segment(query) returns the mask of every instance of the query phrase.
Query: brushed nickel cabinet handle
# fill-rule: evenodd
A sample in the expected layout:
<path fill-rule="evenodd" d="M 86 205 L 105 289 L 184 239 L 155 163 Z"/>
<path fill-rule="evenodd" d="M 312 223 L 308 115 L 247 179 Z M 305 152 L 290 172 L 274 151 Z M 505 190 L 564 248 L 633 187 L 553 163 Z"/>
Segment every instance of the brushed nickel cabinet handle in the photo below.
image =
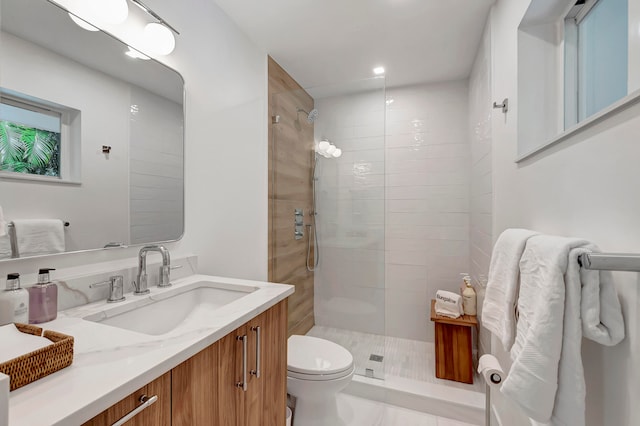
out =
<path fill-rule="evenodd" d="M 255 326 L 250 329 L 256 333 L 256 362 L 255 369 L 251 370 L 250 374 L 255 376 L 256 378 L 260 378 L 261 363 L 260 359 L 261 355 L 261 330 L 260 326 Z"/>
<path fill-rule="evenodd" d="M 142 395 L 139 399 L 140 405 L 119 420 L 111 426 L 121 426 L 147 408 L 153 404 L 158 400 L 158 396 L 156 395 L 149 397 L 146 395 Z"/>
<path fill-rule="evenodd" d="M 246 392 L 248 387 L 247 374 L 247 336 L 245 335 L 243 336 L 237 336 L 237 340 L 242 342 L 243 347 L 242 358 L 243 369 L 242 376 L 242 381 L 237 383 L 236 382 L 236 387 L 240 388 Z"/>

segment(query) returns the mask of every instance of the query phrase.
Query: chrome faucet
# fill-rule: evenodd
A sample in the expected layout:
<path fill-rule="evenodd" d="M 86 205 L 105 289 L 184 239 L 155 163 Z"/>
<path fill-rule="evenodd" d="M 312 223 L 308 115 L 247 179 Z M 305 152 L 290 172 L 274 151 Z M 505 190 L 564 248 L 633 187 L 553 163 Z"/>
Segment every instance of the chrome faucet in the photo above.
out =
<path fill-rule="evenodd" d="M 170 255 L 168 250 L 162 245 L 148 245 L 150 246 L 145 246 L 140 249 L 138 259 L 139 261 L 137 279 L 133 283 L 135 290 L 133 294 L 136 295 L 142 295 L 147 294 L 151 291 L 147 288 L 146 257 L 148 252 L 155 251 L 159 252 L 162 256 L 162 265 L 160 269 L 160 282 L 158 283 L 158 287 L 167 287 L 171 286 L 170 279 Z"/>

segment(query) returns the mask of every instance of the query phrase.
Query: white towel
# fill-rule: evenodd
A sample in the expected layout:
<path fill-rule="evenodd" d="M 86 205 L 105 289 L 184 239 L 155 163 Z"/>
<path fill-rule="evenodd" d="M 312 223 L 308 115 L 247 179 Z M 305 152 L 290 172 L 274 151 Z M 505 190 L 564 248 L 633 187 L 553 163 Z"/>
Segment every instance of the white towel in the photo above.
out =
<path fill-rule="evenodd" d="M 0 208 L 0 237 L 6 236 L 7 234 L 7 225 L 6 220 L 5 220 L 3 211 L 1 205 Z"/>
<path fill-rule="evenodd" d="M 439 315 L 451 318 L 456 318 L 460 317 L 463 313 L 462 304 L 462 300 L 461 296 L 455 293 L 443 290 L 438 290 L 436 294 L 436 302 L 434 307 L 437 315 Z"/>
<path fill-rule="evenodd" d="M 519 317 L 515 342 L 511 350 L 512 367 L 501 389 L 502 393 L 519 406 L 532 419 L 532 423 L 561 426 L 581 426 L 585 424 L 585 404 L 586 390 L 581 355 L 582 335 L 591 336 L 606 344 L 617 344 L 624 336 L 624 327 L 617 295 L 609 290 L 600 291 L 598 271 L 580 270 L 577 260 L 580 253 L 598 249 L 585 240 L 548 236 L 535 236 L 528 240 L 520 262 L 521 278 L 520 292 L 518 300 Z M 596 310 L 603 323 L 584 325 L 580 317 L 586 314 L 593 322 Z M 603 286 L 612 286 L 612 282 L 605 282 Z"/>
<path fill-rule="evenodd" d="M 515 309 L 519 283 L 519 262 L 528 239 L 538 234 L 532 231 L 524 229 L 506 229 L 499 237 L 493 249 L 482 313 L 482 325 L 494 334 L 501 341 L 505 351 L 509 350 L 514 342 L 516 327 Z"/>
<path fill-rule="evenodd" d="M 62 221 L 57 219 L 41 219 L 31 220 L 26 219 L 22 220 L 13 220 L 15 228 L 19 257 L 58 253 L 65 252 L 65 245 L 64 226 Z"/>
<path fill-rule="evenodd" d="M 43 337 L 21 332 L 12 323 L 0 327 L 0 339 L 3 343 L 2 347 L 0 347 L 0 363 L 2 363 L 52 344 L 53 342 Z"/>
<path fill-rule="evenodd" d="M 0 237 L 0 259 L 7 259 L 12 257 L 12 253 L 10 237 L 8 233 Z"/>

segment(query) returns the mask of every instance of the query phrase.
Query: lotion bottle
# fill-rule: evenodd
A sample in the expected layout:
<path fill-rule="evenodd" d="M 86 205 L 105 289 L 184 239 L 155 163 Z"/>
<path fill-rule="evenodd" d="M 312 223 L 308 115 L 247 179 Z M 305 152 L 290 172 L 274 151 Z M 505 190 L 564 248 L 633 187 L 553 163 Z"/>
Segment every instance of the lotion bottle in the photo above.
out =
<path fill-rule="evenodd" d="M 0 325 L 4 325 L 16 322 L 27 324 L 29 319 L 29 293 L 20 287 L 19 273 L 12 273 L 7 275 L 6 286 L 5 290 L 0 293 Z"/>
<path fill-rule="evenodd" d="M 57 284 L 50 281 L 50 276 L 49 271 L 56 270 L 51 268 L 41 268 L 38 273 L 38 282 L 33 286 L 28 288 L 29 296 L 29 323 L 33 324 L 37 324 L 54 320 L 57 316 L 58 292 Z"/>
<path fill-rule="evenodd" d="M 471 284 L 471 280 L 468 275 L 463 278 L 465 287 L 462 293 L 463 301 L 463 310 L 465 315 L 470 315 L 475 316 L 477 313 L 477 298 L 475 290 Z"/>

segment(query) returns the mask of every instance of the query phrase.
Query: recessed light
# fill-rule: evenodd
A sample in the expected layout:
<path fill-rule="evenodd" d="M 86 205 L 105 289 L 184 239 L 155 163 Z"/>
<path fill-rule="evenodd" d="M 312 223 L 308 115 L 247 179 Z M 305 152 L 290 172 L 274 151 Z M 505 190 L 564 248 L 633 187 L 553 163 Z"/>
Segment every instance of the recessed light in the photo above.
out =
<path fill-rule="evenodd" d="M 373 69 L 374 74 L 377 75 L 383 75 L 385 72 L 385 68 L 380 66 Z"/>

